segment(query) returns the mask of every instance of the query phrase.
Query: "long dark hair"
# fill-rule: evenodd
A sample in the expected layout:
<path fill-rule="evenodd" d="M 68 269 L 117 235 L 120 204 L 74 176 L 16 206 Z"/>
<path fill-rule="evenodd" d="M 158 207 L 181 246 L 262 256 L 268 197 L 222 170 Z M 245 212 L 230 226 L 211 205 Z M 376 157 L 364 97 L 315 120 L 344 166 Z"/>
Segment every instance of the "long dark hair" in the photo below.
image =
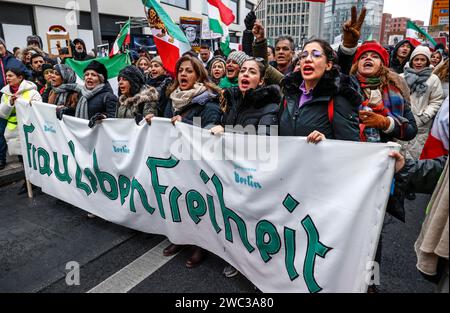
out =
<path fill-rule="evenodd" d="M 191 63 L 194 70 L 198 78 L 198 82 L 203 83 L 208 90 L 218 94 L 222 93 L 221 92 L 220 88 L 215 85 L 210 79 L 206 70 L 202 63 L 197 59 L 188 54 L 186 54 L 178 60 L 176 64 L 175 78 L 173 84 L 168 88 L 166 93 L 169 98 L 170 94 L 176 90 L 179 86 L 178 75 L 179 70 L 182 63 L 188 61 Z"/>

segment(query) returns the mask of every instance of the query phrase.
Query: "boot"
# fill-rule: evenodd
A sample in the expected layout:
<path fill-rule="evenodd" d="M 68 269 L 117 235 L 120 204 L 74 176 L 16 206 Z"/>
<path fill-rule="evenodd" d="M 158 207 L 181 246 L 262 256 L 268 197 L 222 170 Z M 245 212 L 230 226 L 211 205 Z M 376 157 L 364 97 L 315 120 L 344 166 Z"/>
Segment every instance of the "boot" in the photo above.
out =
<path fill-rule="evenodd" d="M 182 245 L 170 244 L 168 247 L 163 250 L 163 255 L 167 257 L 175 254 L 182 250 L 185 247 Z"/>
<path fill-rule="evenodd" d="M 199 247 L 195 246 L 194 245 L 194 250 L 192 255 L 191 256 L 186 262 L 186 267 L 189 268 L 194 268 L 198 266 L 203 262 L 207 255 L 207 251 Z"/>

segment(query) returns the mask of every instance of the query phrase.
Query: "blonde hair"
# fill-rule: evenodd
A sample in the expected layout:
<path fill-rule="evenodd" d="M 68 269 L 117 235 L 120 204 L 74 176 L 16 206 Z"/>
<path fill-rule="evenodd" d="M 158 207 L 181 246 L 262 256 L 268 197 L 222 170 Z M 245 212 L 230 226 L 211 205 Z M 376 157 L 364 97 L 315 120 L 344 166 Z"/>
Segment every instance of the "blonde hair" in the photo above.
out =
<path fill-rule="evenodd" d="M 437 75 L 441 81 L 448 81 L 449 75 L 449 59 L 448 59 L 443 62 L 443 63 L 438 65 L 433 72 L 433 74 Z"/>

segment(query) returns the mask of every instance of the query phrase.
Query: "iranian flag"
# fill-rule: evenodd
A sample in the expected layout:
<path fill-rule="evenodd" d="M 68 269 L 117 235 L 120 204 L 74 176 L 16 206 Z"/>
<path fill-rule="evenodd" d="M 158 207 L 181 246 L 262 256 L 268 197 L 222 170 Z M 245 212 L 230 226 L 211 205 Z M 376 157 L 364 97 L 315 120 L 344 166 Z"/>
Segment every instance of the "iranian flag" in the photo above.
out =
<path fill-rule="evenodd" d="M 84 86 L 84 70 L 91 61 L 95 60 L 105 65 L 108 72 L 108 80 L 113 90 L 114 94 L 118 95 L 118 82 L 117 77 L 122 69 L 127 66 L 132 64 L 128 53 L 123 54 L 119 54 L 112 57 L 111 58 L 107 57 L 98 58 L 85 61 L 76 61 L 72 59 L 66 59 L 65 64 L 73 69 L 77 76 L 77 83 Z"/>
<path fill-rule="evenodd" d="M 230 42 L 228 27 L 236 19 L 231 9 L 226 6 L 221 0 L 207 0 L 207 5 L 209 20 L 209 26 L 212 33 L 220 35 L 221 39 L 220 47 L 223 52 L 227 57 L 231 50 L 229 46 Z"/>
<path fill-rule="evenodd" d="M 124 25 L 121 29 L 116 39 L 110 52 L 109 57 L 112 57 L 120 52 L 122 46 L 127 45 L 129 45 L 131 41 L 130 31 L 131 27 L 130 26 L 131 20 L 129 19 Z"/>
<path fill-rule="evenodd" d="M 144 4 L 147 18 L 157 49 L 166 70 L 173 75 L 175 73 L 176 63 L 184 53 L 191 50 L 191 47 L 189 42 L 185 35 L 179 27 L 166 12 L 156 0 L 142 0 L 143 4 Z"/>
<path fill-rule="evenodd" d="M 425 41 L 429 43 L 431 50 L 432 48 L 433 50 L 437 43 L 436 42 L 429 34 L 419 27 L 413 22 L 409 20 L 408 19 L 407 24 L 406 39 L 410 40 L 413 45 L 416 46 L 420 45 L 423 41 Z"/>

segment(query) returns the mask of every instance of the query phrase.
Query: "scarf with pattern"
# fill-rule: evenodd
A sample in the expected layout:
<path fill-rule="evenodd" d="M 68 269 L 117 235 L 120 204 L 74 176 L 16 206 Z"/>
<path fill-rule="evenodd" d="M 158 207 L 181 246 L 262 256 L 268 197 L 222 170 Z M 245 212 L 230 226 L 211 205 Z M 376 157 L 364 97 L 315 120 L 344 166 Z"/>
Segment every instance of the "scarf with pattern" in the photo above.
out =
<path fill-rule="evenodd" d="M 390 84 L 382 90 L 382 102 L 375 107 L 371 106 L 371 109 L 376 113 L 385 116 L 389 116 L 393 118 L 396 123 L 400 128 L 402 136 L 406 127 L 409 122 L 404 116 L 404 112 L 405 108 L 408 104 L 406 100 L 402 95 L 400 89 Z M 367 78 L 357 73 L 356 76 L 359 82 L 362 89 L 381 89 L 381 80 L 379 77 Z M 361 105 L 360 109 L 367 105 L 368 101 L 366 100 Z M 366 93 L 364 93 L 365 98 L 367 98 Z"/>

